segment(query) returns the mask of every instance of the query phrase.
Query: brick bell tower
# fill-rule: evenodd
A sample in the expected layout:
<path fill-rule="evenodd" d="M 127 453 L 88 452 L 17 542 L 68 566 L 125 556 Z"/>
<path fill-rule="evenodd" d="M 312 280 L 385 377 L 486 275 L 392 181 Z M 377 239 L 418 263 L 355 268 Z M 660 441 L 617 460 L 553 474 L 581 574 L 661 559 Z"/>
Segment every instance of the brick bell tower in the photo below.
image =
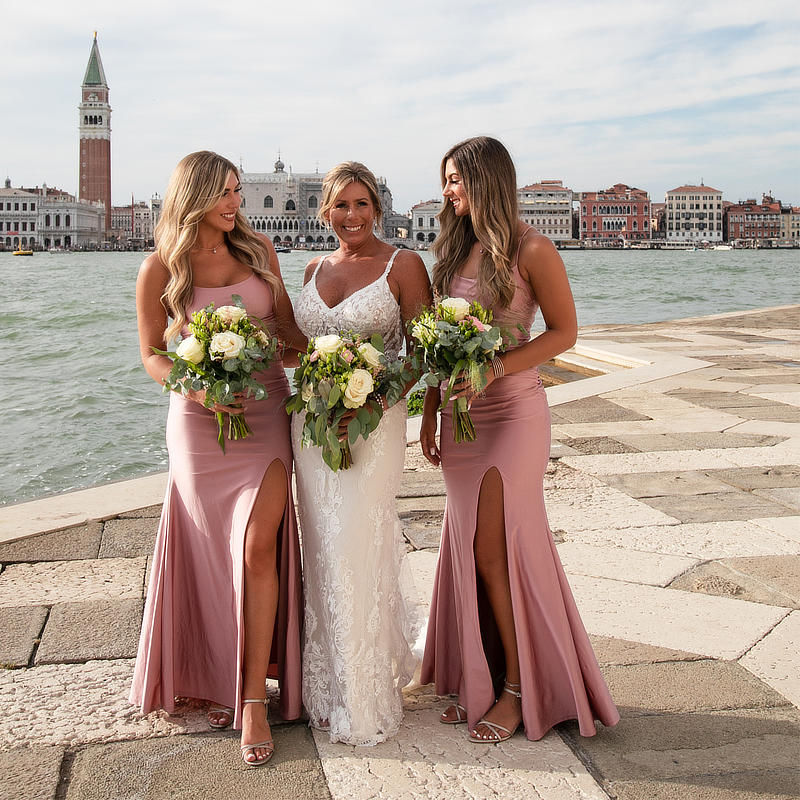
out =
<path fill-rule="evenodd" d="M 111 136 L 109 90 L 100 56 L 97 40 L 97 32 L 94 32 L 94 39 L 81 90 L 81 102 L 79 106 L 79 199 L 87 201 L 102 201 L 105 206 L 105 231 L 111 228 Z"/>

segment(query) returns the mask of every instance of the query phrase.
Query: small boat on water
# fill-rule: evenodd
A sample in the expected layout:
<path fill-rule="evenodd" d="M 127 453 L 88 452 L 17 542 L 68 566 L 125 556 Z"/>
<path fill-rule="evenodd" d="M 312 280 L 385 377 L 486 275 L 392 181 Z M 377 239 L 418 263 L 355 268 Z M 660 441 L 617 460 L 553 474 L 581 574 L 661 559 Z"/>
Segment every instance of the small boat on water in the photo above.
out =
<path fill-rule="evenodd" d="M 293 250 L 289 247 L 281 246 L 276 245 L 275 248 L 276 253 L 289 253 Z"/>
<path fill-rule="evenodd" d="M 12 251 L 12 255 L 17 256 L 33 256 L 33 250 L 29 250 L 23 249 L 20 245 L 16 250 Z"/>
<path fill-rule="evenodd" d="M 734 249 L 729 245 L 719 244 L 721 245 L 716 245 L 711 248 L 711 249 L 715 250 L 728 251 Z"/>

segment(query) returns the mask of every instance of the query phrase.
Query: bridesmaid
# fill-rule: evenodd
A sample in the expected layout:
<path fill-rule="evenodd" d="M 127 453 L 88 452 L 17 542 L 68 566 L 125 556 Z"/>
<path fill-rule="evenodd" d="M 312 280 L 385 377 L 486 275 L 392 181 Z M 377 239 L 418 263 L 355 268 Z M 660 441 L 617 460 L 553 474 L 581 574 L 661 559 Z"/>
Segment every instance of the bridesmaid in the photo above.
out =
<path fill-rule="evenodd" d="M 487 371 L 486 391 L 474 396 L 466 380 L 456 382 L 456 393 L 469 396 L 477 440 L 454 444 L 450 404 L 442 410 L 440 445 L 435 441 L 439 389 L 426 392 L 420 440 L 424 456 L 443 469 L 447 498 L 421 681 L 435 681 L 437 694 L 459 694 L 458 702 L 445 710 L 440 719 L 445 724 L 469 723 L 469 741 L 495 743 L 510 739 L 521 723 L 529 740 L 540 740 L 555 723 L 577 718 L 582 736 L 595 735 L 595 718 L 611 727 L 620 719 L 597 664 L 556 551 L 547 520 L 543 497 L 543 476 L 549 457 L 551 417 L 536 366 L 575 344 L 577 332 L 575 308 L 563 263 L 551 241 L 518 219 L 516 175 L 509 153 L 498 140 L 478 136 L 451 147 L 440 163 L 445 205 L 439 215 L 441 229 L 434 245 L 433 289 L 439 295 L 476 299 L 494 311 L 494 321 L 506 330 L 530 329 L 539 306 L 547 329 L 531 340 L 526 332 L 519 344 L 496 357 Z"/>
<path fill-rule="evenodd" d="M 299 549 L 291 487 L 292 458 L 288 418 L 283 408 L 289 389 L 280 359 L 256 377 L 268 388 L 268 398 L 235 406 L 203 406 L 204 392 L 171 393 L 166 435 L 170 461 L 168 484 L 158 532 L 130 700 L 145 713 L 158 708 L 173 712 L 175 695 L 210 701 L 209 722 L 213 728 L 242 728 L 242 759 L 252 767 L 267 763 L 274 748 L 266 713 L 266 679 L 269 673 L 279 678 L 281 716 L 291 720 L 301 715 L 301 654 L 302 599 Z M 171 360 L 153 352 L 186 331 L 191 313 L 213 302 L 217 307 L 231 303 L 233 293 L 241 296 L 250 315 L 261 318 L 270 330 L 301 349 L 305 341 L 296 327 L 272 244 L 252 230 L 239 210 L 241 185 L 235 165 L 215 153 L 203 151 L 186 155 L 172 174 L 156 234 L 157 250 L 142 263 L 137 280 L 137 309 L 141 359 L 149 375 L 161 385 L 170 371 Z M 224 454 L 216 441 L 215 410 L 236 415 L 244 410 L 253 435 L 227 443 Z"/>

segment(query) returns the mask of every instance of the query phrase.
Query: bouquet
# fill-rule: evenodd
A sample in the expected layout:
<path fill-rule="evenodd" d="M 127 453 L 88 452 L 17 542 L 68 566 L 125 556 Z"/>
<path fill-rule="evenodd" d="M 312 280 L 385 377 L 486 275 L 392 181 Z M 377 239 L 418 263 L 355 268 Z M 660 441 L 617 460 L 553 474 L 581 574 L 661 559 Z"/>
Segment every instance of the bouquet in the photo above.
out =
<path fill-rule="evenodd" d="M 366 440 L 378 425 L 385 410 L 377 395 L 385 395 L 387 408 L 395 404 L 404 394 L 406 382 L 411 378 L 404 361 L 387 364 L 382 336 L 375 334 L 368 340 L 349 333 L 323 335 L 309 341 L 307 352 L 300 356 L 300 365 L 296 368 L 293 380 L 296 392 L 286 404 L 287 413 L 305 413 L 302 435 L 302 446 L 312 444 L 322 448 L 322 458 L 331 470 L 346 469 L 353 463 L 350 448 L 361 435 Z M 340 442 L 338 431 L 340 420 L 351 409 L 359 409 L 347 426 L 347 437 Z"/>
<path fill-rule="evenodd" d="M 443 381 L 449 381 L 441 407 L 447 404 L 457 377 L 462 373 L 466 374 L 474 391 L 479 393 L 486 385 L 484 365 L 492 359 L 502 344 L 501 328 L 491 325 L 492 313 L 486 310 L 478 303 L 456 297 L 442 299 L 432 310 L 427 309 L 409 323 L 413 347 L 410 355 L 412 367 L 428 386 L 435 387 Z M 453 434 L 456 442 L 474 441 L 477 435 L 470 415 L 466 397 L 458 397 L 453 404 Z"/>
<path fill-rule="evenodd" d="M 193 313 L 188 325 L 191 335 L 181 341 L 174 351 L 164 351 L 153 348 L 154 352 L 171 357 L 173 366 L 164 384 L 164 391 L 176 390 L 184 394 L 189 390 L 206 390 L 204 405 L 210 407 L 217 403 L 228 405 L 236 404 L 242 395 L 259 400 L 268 397 L 265 387 L 252 377 L 252 373 L 266 369 L 275 357 L 278 341 L 262 328 L 259 320 L 249 317 L 239 295 L 232 295 L 233 304 L 215 308 L 213 303 Z M 228 414 L 216 412 L 218 431 L 217 441 L 224 453 L 226 427 L 228 439 L 238 440 L 252 434 L 243 414 Z"/>

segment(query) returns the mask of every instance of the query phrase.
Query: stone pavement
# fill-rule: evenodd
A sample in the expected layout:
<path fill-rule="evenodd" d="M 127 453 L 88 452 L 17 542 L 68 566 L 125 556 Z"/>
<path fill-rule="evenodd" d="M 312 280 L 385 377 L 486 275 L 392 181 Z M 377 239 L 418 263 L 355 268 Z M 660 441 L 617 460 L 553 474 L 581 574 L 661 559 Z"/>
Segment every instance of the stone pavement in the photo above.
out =
<path fill-rule="evenodd" d="M 405 722 L 397 738 L 371 749 L 332 744 L 302 723 L 281 723 L 272 707 L 277 753 L 268 768 L 248 769 L 239 760 L 236 734 L 209 731 L 201 708 L 188 702 L 174 715 L 137 715 L 126 702 L 164 476 L 151 477 L 0 509 L 0 800 L 148 798 L 515 798 L 550 800 L 736 800 L 800 798 L 800 372 L 800 306 L 656 324 L 585 328 L 570 360 L 606 364 L 607 374 L 548 388 L 553 418 L 552 456 L 546 480 L 546 499 L 553 532 L 587 629 L 622 717 L 620 724 L 586 740 L 567 722 L 536 743 L 519 734 L 501 746 L 468 744 L 463 726 L 441 726 L 436 717 L 444 703 L 425 686 L 407 693 Z M 424 610 L 430 593 L 444 499 L 441 478 L 410 445 L 399 503 L 415 583 L 408 597 Z"/>

